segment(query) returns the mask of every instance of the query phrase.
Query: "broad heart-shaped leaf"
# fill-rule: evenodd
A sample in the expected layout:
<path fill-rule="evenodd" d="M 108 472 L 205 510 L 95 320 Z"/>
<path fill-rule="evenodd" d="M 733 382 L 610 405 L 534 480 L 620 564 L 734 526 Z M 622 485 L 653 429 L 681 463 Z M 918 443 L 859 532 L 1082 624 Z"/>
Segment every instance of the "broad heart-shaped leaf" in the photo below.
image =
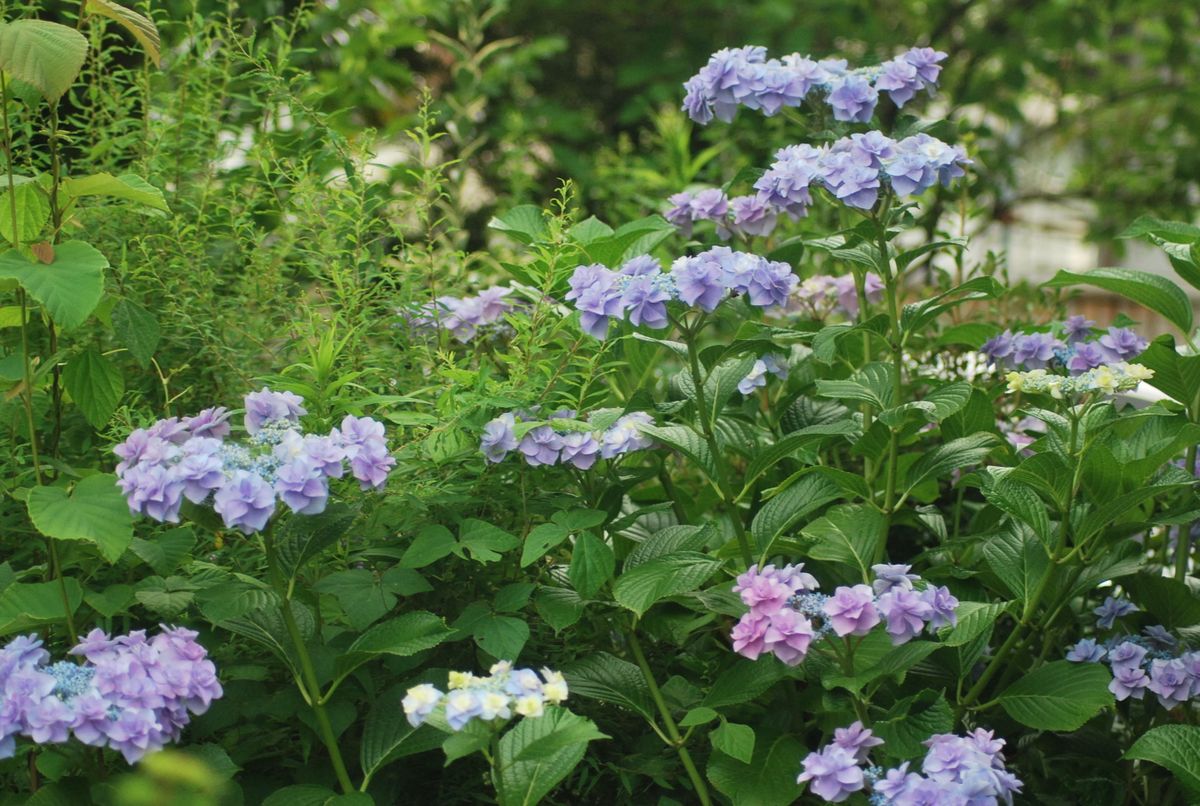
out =
<path fill-rule="evenodd" d="M 722 752 L 714 752 L 709 759 L 706 775 L 720 793 L 728 797 L 734 806 L 786 806 L 796 801 L 801 791 L 796 781 L 797 761 L 805 755 L 806 749 L 796 738 L 786 735 L 775 738 L 758 736 L 751 761 L 748 765 Z"/>
<path fill-rule="evenodd" d="M 527 623 L 521 619 L 513 616 L 492 614 L 487 614 L 474 623 L 472 633 L 476 645 L 485 652 L 498 660 L 516 660 L 530 636 L 530 629 Z"/>
<path fill-rule="evenodd" d="M 406 693 L 406 685 L 398 685 L 382 693 L 372 706 L 365 722 L 360 750 L 360 762 L 363 773 L 368 781 L 385 765 L 405 756 L 439 747 L 444 740 L 444 735 L 430 724 L 415 728 L 408 722 L 403 711 L 402 701 Z"/>
<path fill-rule="evenodd" d="M 148 367 L 161 339 L 161 331 L 156 317 L 140 305 L 128 299 L 120 299 L 114 306 L 111 313 L 111 318 L 115 334 L 131 355 L 143 368 Z"/>
<path fill-rule="evenodd" d="M 525 567 L 541 559 L 551 550 L 566 540 L 570 533 L 568 529 L 557 523 L 545 523 L 537 526 L 529 532 L 525 539 L 520 562 L 521 567 Z"/>
<path fill-rule="evenodd" d="M 56 102 L 73 83 L 86 58 L 88 43 L 86 38 L 74 29 L 60 24 L 34 19 L 21 19 L 0 25 L 0 68 L 13 77 L 34 87 L 52 103 Z"/>
<path fill-rule="evenodd" d="M 1124 755 L 1125 759 L 1150 761 L 1171 771 L 1182 786 L 1192 793 L 1200 793 L 1200 727 L 1189 725 L 1172 724 L 1155 727 L 1140 736 Z"/>
<path fill-rule="evenodd" d="M 731 722 L 724 722 L 709 734 L 712 744 L 715 749 L 744 763 L 748 763 L 752 761 L 755 742 L 755 732 L 750 726 Z"/>
<path fill-rule="evenodd" d="M 107 173 L 99 173 L 90 176 L 66 178 L 63 182 L 63 189 L 72 198 L 95 196 L 111 197 L 131 201 L 164 212 L 170 212 L 161 191 L 136 175 L 128 174 L 115 177 Z"/>
<path fill-rule="evenodd" d="M 456 544 L 454 536 L 446 527 L 432 523 L 422 528 L 405 551 L 400 563 L 402 567 L 415 569 L 424 567 L 452 553 Z"/>
<path fill-rule="evenodd" d="M 843 563 L 850 566 L 868 583 L 872 578 L 870 566 L 875 563 L 886 537 L 886 522 L 883 516 L 877 509 L 864 505 L 850 504 L 833 507 L 822 517 L 806 526 L 801 533 L 814 542 L 807 554 L 814 559 Z"/>
<path fill-rule="evenodd" d="M 337 677 L 342 677 L 372 658 L 383 654 L 406 657 L 441 644 L 454 633 L 441 618 L 425 611 L 416 611 L 404 614 L 374 626 L 358 637 L 337 661 Z"/>
<path fill-rule="evenodd" d="M 469 554 L 471 559 L 484 564 L 500 560 L 502 552 L 508 551 L 520 544 L 520 539 L 491 524 L 475 519 L 465 519 L 459 530 L 459 542 L 453 553 L 460 557 L 464 557 Z"/>
<path fill-rule="evenodd" d="M 770 544 L 798 521 L 831 501 L 841 497 L 841 491 L 836 484 L 822 475 L 810 474 L 800 478 L 767 501 L 755 516 L 751 525 L 751 530 L 760 550 L 766 550 Z"/>
<path fill-rule="evenodd" d="M 1067 287 L 1080 284 L 1093 285 L 1125 297 L 1160 314 L 1185 333 L 1191 333 L 1193 326 L 1193 315 L 1192 306 L 1187 296 L 1176 284 L 1165 278 L 1145 272 L 1121 268 L 1100 268 L 1082 273 L 1060 271 L 1045 285 L 1051 287 Z"/>
<path fill-rule="evenodd" d="M 707 708 L 716 708 L 749 702 L 760 696 L 786 675 L 787 669 L 783 664 L 772 658 L 763 657 L 755 661 L 751 661 L 739 658 L 717 676 L 701 704 Z"/>
<path fill-rule="evenodd" d="M 80 479 L 69 493 L 64 487 L 39 486 L 31 490 L 26 502 L 30 518 L 40 533 L 57 540 L 82 541 L 94 544 L 107 561 L 114 564 L 130 544 L 133 536 L 132 521 L 127 503 L 118 488 L 115 476 L 108 474 L 97 474 Z"/>
<path fill-rule="evenodd" d="M 622 574 L 613 586 L 614 599 L 621 605 L 641 616 L 654 604 L 664 598 L 694 590 L 720 568 L 721 561 L 697 552 L 681 552 L 658 558 Z"/>
<path fill-rule="evenodd" d="M 1114 703 L 1114 697 L 1107 687 L 1113 678 L 1110 670 L 1101 664 L 1076 663 L 1060 660 L 1046 664 L 1021 677 L 997 697 L 997 701 L 1012 718 L 1025 725 L 1039 730 L 1062 731 L 1074 731 L 1102 710 Z"/>
<path fill-rule="evenodd" d="M 80 241 L 69 241 L 54 246 L 55 259 L 49 264 L 31 262 L 18 250 L 8 250 L 0 255 L 0 279 L 11 279 L 16 281 L 38 302 L 43 305 L 55 323 L 65 329 L 72 329 L 83 323 L 95 308 L 103 293 L 103 270 L 109 265 L 107 259 L 93 247 Z"/>
<path fill-rule="evenodd" d="M 142 46 L 151 62 L 157 67 L 161 65 L 160 42 L 158 30 L 151 20 L 136 12 L 108 0 L 86 0 L 85 11 L 91 14 L 110 18 L 128 30 Z"/>
<path fill-rule="evenodd" d="M 520 720 L 501 737 L 495 762 L 496 769 L 495 782 L 499 803 L 503 806 L 533 806 L 552 791 L 574 768 L 584 756 L 589 741 L 610 738 L 598 730 L 592 721 L 562 708 L 550 707 L 540 718 Z"/>
<path fill-rule="evenodd" d="M 605 652 L 597 652 L 565 666 L 562 670 L 572 694 L 616 704 L 634 711 L 647 719 L 653 719 L 653 706 L 650 692 L 644 677 L 636 665 Z"/>
<path fill-rule="evenodd" d="M 867 365 L 846 380 L 818 380 L 816 394 L 821 397 L 843 400 L 850 400 L 869 403 L 879 409 L 888 409 L 894 404 L 894 370 L 891 365 L 880 362 L 874 362 Z"/>
<path fill-rule="evenodd" d="M 0 219 L 0 233 L 11 245 L 14 241 L 12 200 L 16 201 L 17 241 L 22 244 L 27 244 L 40 236 L 50 216 L 49 203 L 47 197 L 38 184 L 31 182 L 15 185 L 10 198 L 4 178 L 0 176 Z"/>
<path fill-rule="evenodd" d="M 613 575 L 615 568 L 615 557 L 612 547 L 590 532 L 584 531 L 577 537 L 572 552 L 572 556 L 568 575 L 572 585 L 581 597 L 592 598 Z"/>
<path fill-rule="evenodd" d="M 120 371 L 95 348 L 90 348 L 69 360 L 63 372 L 63 380 L 65 388 L 88 422 L 96 429 L 100 429 L 106 424 L 118 405 L 125 388 L 123 377 Z"/>
<path fill-rule="evenodd" d="M 11 583 L 0 591 L 0 636 L 23 631 L 37 626 L 65 620 L 66 612 L 61 588 L 57 581 L 36 583 Z M 75 579 L 67 577 L 62 580 L 67 592 L 67 599 L 72 613 L 79 607 L 83 599 L 82 589 Z"/>

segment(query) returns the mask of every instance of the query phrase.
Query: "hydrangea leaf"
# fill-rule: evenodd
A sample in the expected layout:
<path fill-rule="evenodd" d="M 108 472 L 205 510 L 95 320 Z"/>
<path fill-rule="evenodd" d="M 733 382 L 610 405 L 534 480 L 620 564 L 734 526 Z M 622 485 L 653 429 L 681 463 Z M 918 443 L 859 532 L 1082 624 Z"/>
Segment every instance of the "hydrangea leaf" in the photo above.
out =
<path fill-rule="evenodd" d="M 425 725 L 415 728 L 405 718 L 402 703 L 408 684 L 395 686 L 381 694 L 375 701 L 365 721 L 360 749 L 360 763 L 367 783 L 381 769 L 389 763 L 409 755 L 437 748 L 444 740 L 445 736 L 432 725 Z"/>
<path fill-rule="evenodd" d="M 500 806 L 523 806 L 539 802 L 567 777 L 583 757 L 589 741 L 610 738 L 598 730 L 592 721 L 564 709 L 551 707 L 541 718 L 520 720 L 501 737 L 497 754 L 495 783 Z"/>
<path fill-rule="evenodd" d="M 1194 793 L 1200 792 L 1200 727 L 1175 724 L 1155 727 L 1140 736 L 1125 754 L 1126 759 L 1150 761 L 1171 771 L 1182 786 Z"/>
<path fill-rule="evenodd" d="M 591 598 L 611 579 L 615 570 L 615 556 L 611 547 L 601 539 L 590 532 L 583 532 L 576 539 L 573 549 L 571 563 L 569 569 L 569 578 L 573 587 L 583 598 Z"/>
<path fill-rule="evenodd" d="M 867 583 L 872 579 L 870 567 L 875 562 L 886 537 L 886 520 L 876 508 L 855 504 L 833 507 L 822 517 L 811 523 L 802 530 L 802 535 L 815 543 L 808 552 L 813 559 L 837 562 L 851 566 Z"/>
<path fill-rule="evenodd" d="M 707 776 L 717 790 L 729 798 L 734 806 L 786 806 L 796 801 L 800 792 L 796 779 L 797 760 L 805 755 L 806 749 L 796 738 L 784 735 L 776 738 L 758 737 L 751 761 L 747 763 L 721 752 L 711 754 L 707 769 Z"/>
<path fill-rule="evenodd" d="M 115 563 L 129 546 L 133 538 L 132 521 L 127 503 L 117 487 L 115 475 L 107 474 L 96 474 L 82 479 L 69 491 L 63 487 L 39 486 L 30 491 L 27 501 L 28 512 L 35 527 L 42 534 L 58 540 L 87 542 L 95 545 L 108 562 Z"/>
<path fill-rule="evenodd" d="M 36 583 L 12 583 L 0 590 L 0 636 L 28 630 L 39 625 L 65 620 L 66 615 L 61 588 L 57 581 Z M 78 581 L 66 576 L 62 581 L 67 591 L 67 598 L 72 614 L 83 601 L 83 593 Z"/>
<path fill-rule="evenodd" d="M 841 496 L 841 492 L 835 483 L 822 475 L 810 474 L 801 477 L 768 500 L 755 516 L 751 524 L 751 530 L 760 550 L 765 552 L 772 543 L 799 520 Z"/>
<path fill-rule="evenodd" d="M 587 657 L 572 663 L 562 669 L 572 695 L 577 695 L 616 704 L 634 711 L 649 720 L 653 719 L 653 706 L 649 689 L 641 672 L 636 665 L 605 652 L 596 652 Z"/>
<path fill-rule="evenodd" d="M 1084 284 L 1095 286 L 1127 298 L 1160 314 L 1185 333 L 1191 333 L 1194 324 L 1192 306 L 1186 294 L 1173 282 L 1163 277 L 1145 272 L 1130 269 L 1106 267 L 1080 273 L 1060 271 L 1045 285 L 1052 288 L 1058 288 Z"/>
<path fill-rule="evenodd" d="M 680 552 L 673 555 L 661 557 L 622 574 L 613 586 L 613 594 L 617 603 L 641 616 L 654 604 L 666 597 L 694 590 L 721 567 L 721 561 L 697 552 Z"/>
<path fill-rule="evenodd" d="M 1108 687 L 1113 674 L 1101 664 L 1080 664 L 1063 660 L 1049 663 L 1035 669 L 1016 681 L 997 697 L 997 701 L 1012 718 L 1025 725 L 1039 730 L 1058 731 L 1075 731 L 1102 710 L 1114 704 L 1114 698 Z"/>
<path fill-rule="evenodd" d="M 710 733 L 710 739 L 715 749 L 743 763 L 748 763 L 752 762 L 755 743 L 755 733 L 753 728 L 747 725 L 729 722 L 723 723 Z"/>

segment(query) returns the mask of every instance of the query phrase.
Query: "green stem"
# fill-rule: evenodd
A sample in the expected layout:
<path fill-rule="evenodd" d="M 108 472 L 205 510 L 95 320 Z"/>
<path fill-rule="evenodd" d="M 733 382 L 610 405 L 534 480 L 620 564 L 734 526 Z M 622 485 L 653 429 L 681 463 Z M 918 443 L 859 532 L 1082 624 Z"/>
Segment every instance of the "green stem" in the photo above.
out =
<path fill-rule="evenodd" d="M 272 534 L 266 532 L 263 541 L 272 585 L 281 599 L 280 611 L 287 632 L 301 666 L 302 679 L 296 681 L 304 698 L 312 708 L 321 738 L 329 754 L 340 786 L 346 795 L 356 791 L 351 781 L 325 707 L 326 700 L 322 695 L 319 683 L 312 660 L 291 608 L 291 591 L 279 571 Z"/>
<path fill-rule="evenodd" d="M 881 215 L 878 219 L 879 231 L 878 235 L 879 265 L 884 278 L 890 333 L 890 343 L 893 371 L 893 396 L 892 405 L 899 405 L 903 399 L 903 341 L 899 305 L 899 271 L 893 271 L 894 266 L 889 253 L 885 220 L 886 216 Z M 899 433 L 894 427 L 889 429 L 889 444 L 887 458 L 883 512 L 890 526 L 897 504 L 896 499 L 899 457 Z M 880 542 L 876 552 L 875 561 L 882 562 L 886 549 L 886 540 Z"/>
<path fill-rule="evenodd" d="M 720 449 L 713 430 L 711 418 L 712 413 L 708 407 L 696 341 L 702 324 L 702 320 L 691 329 L 681 327 L 686 341 L 690 371 L 696 396 L 696 403 L 703 436 L 708 446 L 714 468 L 717 476 L 716 481 L 719 492 L 730 511 L 730 515 L 743 559 L 747 568 L 754 564 L 753 554 L 747 532 L 735 502 L 737 497 L 733 493 L 729 485 L 723 454 Z"/>
<path fill-rule="evenodd" d="M 643 652 L 636 634 L 636 628 L 631 628 L 627 634 L 630 647 L 658 710 L 671 743 L 675 748 L 702 806 L 711 806 L 711 799 L 706 782 L 700 774 L 689 752 L 659 688 Z"/>
<path fill-rule="evenodd" d="M 1175 558 L 1175 579 L 1184 581 L 1187 573 L 1191 544 L 1191 524 L 1181 525 L 1178 537 Z M 1192 444 L 1187 451 L 1185 461 L 1185 468 L 1189 474 L 1194 474 L 1195 470 L 1197 454 L 1197 445 Z"/>

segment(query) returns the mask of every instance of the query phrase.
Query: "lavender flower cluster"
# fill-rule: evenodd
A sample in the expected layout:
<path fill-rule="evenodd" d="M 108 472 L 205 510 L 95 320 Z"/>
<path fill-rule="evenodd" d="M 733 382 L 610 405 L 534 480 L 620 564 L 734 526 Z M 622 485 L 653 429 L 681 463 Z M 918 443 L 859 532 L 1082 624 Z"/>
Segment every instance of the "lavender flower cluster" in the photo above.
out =
<path fill-rule="evenodd" d="M 753 661 L 765 653 L 774 655 L 787 665 L 794 666 L 803 661 L 812 643 L 832 634 L 841 637 L 866 635 L 883 621 L 894 645 L 904 644 L 919 635 L 927 626 L 930 632 L 955 623 L 958 601 L 947 588 L 930 586 L 918 591 L 913 583 L 921 581 L 909 565 L 881 564 L 871 566 L 876 575 L 873 585 L 839 586 L 831 596 L 818 593 L 819 584 L 813 576 L 803 571 L 803 563 L 779 568 L 769 565 L 761 569 L 753 567 L 738 577 L 733 589 L 750 609 L 733 628 L 730 635 L 735 651 Z"/>
<path fill-rule="evenodd" d="M 854 277 L 850 275 L 835 276 L 829 275 L 818 275 L 803 280 L 793 296 L 793 302 L 789 310 L 823 320 L 832 313 L 838 313 L 847 318 L 856 318 L 859 313 L 859 301 Z M 884 287 L 882 279 L 875 272 L 867 272 L 864 278 L 865 297 L 870 304 L 878 303 L 882 298 Z"/>
<path fill-rule="evenodd" d="M 1007 771 L 1003 754 L 1004 740 L 994 738 L 993 732 L 980 728 L 965 736 L 935 734 L 923 743 L 928 749 L 921 765 L 922 773 L 909 772 L 909 761 L 889 770 L 869 764 L 870 749 L 885 744 L 859 721 L 835 731 L 833 741 L 804 759 L 798 783 L 808 783 L 810 791 L 828 802 L 843 802 L 854 793 L 870 788 L 868 802 L 874 806 L 997 806 L 1001 801 L 1009 805 L 1023 784 L 1015 775 Z"/>
<path fill-rule="evenodd" d="M 53 663 L 37 635 L 17 637 L 0 650 L 0 758 L 9 758 L 15 753 L 15 736 L 22 735 L 39 744 L 62 743 L 73 737 L 85 745 L 113 748 L 132 763 L 178 739 L 192 716 L 202 714 L 224 693 L 204 647 L 196 642 L 197 633 L 183 628 L 164 628 L 149 640 L 141 630 L 113 638 L 96 628 L 68 653 L 85 659 L 84 664 L 65 660 Z"/>
<path fill-rule="evenodd" d="M 610 422 L 612 410 L 593 411 L 587 422 L 597 427 L 593 430 L 557 431 L 551 422 L 555 420 L 575 420 L 577 412 L 570 410 L 552 412 L 544 422 L 525 412 L 508 412 L 490 421 L 485 425 L 479 448 L 489 463 L 500 463 L 513 451 L 517 451 L 529 466 L 533 467 L 567 463 L 580 470 L 590 469 L 599 458 L 614 459 L 627 453 L 650 448 L 654 443 L 640 431 L 640 425 L 654 425 L 654 418 L 643 412 L 630 412 Z M 517 428 L 532 422 L 542 423 L 526 430 L 518 439 Z"/>
<path fill-rule="evenodd" d="M 727 198 L 723 191 L 715 189 L 678 193 L 668 198 L 671 208 L 663 215 L 687 237 L 696 221 L 713 221 L 716 225 L 718 237 L 770 235 L 782 214 L 794 220 L 805 216 L 813 202 L 812 188 L 823 188 L 838 201 L 856 209 L 871 210 L 886 185 L 898 198 L 917 197 L 939 182 L 946 187 L 965 174 L 965 168 L 973 163 L 961 146 L 951 146 L 923 132 L 898 141 L 878 131 L 850 135 L 820 149 L 806 144 L 788 146 L 776 152 L 773 164 L 754 184 L 755 194 Z"/>
<path fill-rule="evenodd" d="M 738 382 L 737 390 L 744 395 L 751 395 L 755 389 L 766 387 L 767 375 L 773 375 L 781 380 L 786 380 L 788 376 L 788 367 L 785 356 L 775 354 L 768 354 L 756 360 L 748 374 Z"/>
<path fill-rule="evenodd" d="M 468 343 L 481 334 L 496 336 L 506 333 L 508 329 L 504 318 L 517 307 L 507 298 L 512 292 L 512 288 L 497 286 L 482 290 L 478 295 L 465 297 L 441 296 L 434 301 L 421 304 L 412 310 L 401 309 L 397 312 L 410 328 L 417 332 L 434 333 L 443 330 L 448 331 L 460 343 Z"/>
<path fill-rule="evenodd" d="M 460 731 L 473 719 L 488 721 L 510 719 L 514 714 L 528 718 L 542 717 L 546 704 L 559 705 L 568 698 L 568 686 L 562 674 L 543 667 L 540 677 L 533 669 L 513 669 L 510 662 L 502 661 L 491 666 L 488 677 L 480 677 L 467 672 L 450 672 L 446 693 L 430 684 L 422 684 L 409 689 L 401 702 L 407 719 L 414 727 L 421 726 L 439 706 L 443 706 L 445 721 L 453 731 Z"/>
<path fill-rule="evenodd" d="M 1129 328 L 1109 327 L 1104 334 L 1096 336 L 1095 322 L 1076 314 L 1049 332 L 1026 333 L 1007 330 L 984 343 L 980 350 L 996 367 L 1023 370 L 1044 369 L 1052 365 L 1065 368 L 1071 375 L 1080 375 L 1103 365 L 1129 361 L 1138 357 L 1148 346 L 1148 341 Z"/>
<path fill-rule="evenodd" d="M 635 257 L 615 271 L 599 264 L 578 266 L 569 280 L 570 290 L 564 297 L 579 309 L 583 329 L 595 338 L 605 338 L 611 320 L 627 319 L 634 325 L 657 329 L 665 328 L 669 323 L 666 303 L 675 300 L 711 313 L 729 294 L 743 294 L 754 307 L 769 308 L 785 306 L 799 281 L 788 264 L 770 260 L 750 253 L 734 251 L 726 247 L 715 247 L 697 255 L 679 257 L 665 274 L 658 261 L 648 256 Z"/>
<path fill-rule="evenodd" d="M 281 502 L 296 514 L 315 515 L 326 509 L 330 480 L 344 477 L 346 464 L 363 489 L 381 489 L 396 461 L 389 453 L 382 424 L 370 418 L 347 417 L 327 435 L 305 434 L 300 428 L 300 418 L 307 413 L 301 397 L 289 392 L 274 392 L 265 387 L 244 397 L 246 441 L 230 441 L 229 411 L 223 407 L 209 408 L 192 417 L 163 419 L 148 428 L 135 430 L 113 451 L 121 460 L 116 469 L 119 484 L 132 512 L 165 522 L 178 522 L 183 499 L 198 505 L 210 500 L 226 526 L 250 534 L 263 530 Z"/>
<path fill-rule="evenodd" d="M 1066 659 L 1075 662 L 1107 662 L 1113 675 L 1109 688 L 1119 702 L 1128 699 L 1142 700 L 1147 690 L 1155 694 L 1163 708 L 1170 710 L 1200 695 L 1200 651 L 1180 651 L 1180 641 L 1161 625 L 1145 627 L 1141 635 L 1119 635 L 1102 642 L 1092 638 L 1081 639 L 1067 652 Z M 1130 602 L 1107 596 L 1103 603 L 1093 611 L 1097 617 L 1097 628 L 1104 630 L 1112 629 L 1116 620 L 1137 611 L 1137 607 Z"/>
<path fill-rule="evenodd" d="M 813 90 L 820 91 L 837 121 L 868 122 L 874 113 L 880 92 L 886 92 L 897 107 L 901 107 L 923 90 L 934 92 L 946 53 L 927 48 L 913 48 L 889 61 L 867 67 L 851 69 L 845 59 L 825 59 L 817 61 L 797 52 L 779 59 L 767 59 L 767 48 L 755 46 L 719 50 L 711 56 L 707 64 L 684 84 L 686 92 L 682 107 L 693 121 L 705 125 L 715 118 L 729 123 L 740 106 L 760 111 L 769 117 L 788 107 L 799 107 Z"/>

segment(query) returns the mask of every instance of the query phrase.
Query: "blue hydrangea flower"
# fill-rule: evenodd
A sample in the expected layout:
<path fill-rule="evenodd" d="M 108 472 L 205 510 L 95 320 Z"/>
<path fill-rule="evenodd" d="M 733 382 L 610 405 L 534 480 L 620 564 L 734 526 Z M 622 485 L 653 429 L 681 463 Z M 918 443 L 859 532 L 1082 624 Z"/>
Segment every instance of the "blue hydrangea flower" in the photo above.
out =
<path fill-rule="evenodd" d="M 248 535 L 263 530 L 275 510 L 275 498 L 273 488 L 258 474 L 244 470 L 237 470 L 231 479 L 217 491 L 214 497 L 214 510 L 221 516 L 226 527 L 239 529 Z"/>
<path fill-rule="evenodd" d="M 865 77 L 854 75 L 846 75 L 833 82 L 827 98 L 835 119 L 840 121 L 864 123 L 871 121 L 878 99 L 878 92 Z"/>

